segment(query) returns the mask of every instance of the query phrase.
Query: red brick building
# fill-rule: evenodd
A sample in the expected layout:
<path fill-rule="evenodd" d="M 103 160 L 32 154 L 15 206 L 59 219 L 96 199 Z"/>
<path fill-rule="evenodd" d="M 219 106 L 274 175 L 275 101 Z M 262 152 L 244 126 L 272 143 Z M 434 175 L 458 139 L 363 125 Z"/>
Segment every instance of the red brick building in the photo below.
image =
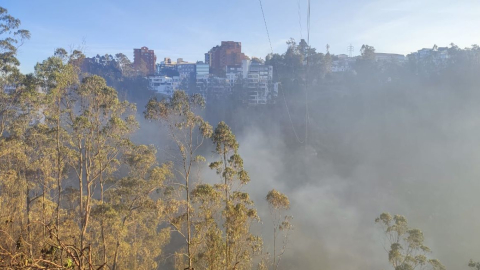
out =
<path fill-rule="evenodd" d="M 154 50 L 149 50 L 147 46 L 146 48 L 145 46 L 140 49 L 134 49 L 134 60 L 133 64 L 136 69 L 142 69 L 142 63 L 145 63 L 144 64 L 147 69 L 148 74 L 145 75 L 151 75 L 155 73 L 155 69 L 156 57 L 154 53 Z"/>
<path fill-rule="evenodd" d="M 220 46 L 216 46 L 212 48 L 209 52 L 205 54 L 205 63 L 209 64 L 211 72 L 218 75 L 222 75 L 225 71 L 226 66 L 235 65 L 239 65 L 243 62 L 241 61 L 249 58 L 241 51 L 241 42 L 227 41 L 222 41 Z"/>

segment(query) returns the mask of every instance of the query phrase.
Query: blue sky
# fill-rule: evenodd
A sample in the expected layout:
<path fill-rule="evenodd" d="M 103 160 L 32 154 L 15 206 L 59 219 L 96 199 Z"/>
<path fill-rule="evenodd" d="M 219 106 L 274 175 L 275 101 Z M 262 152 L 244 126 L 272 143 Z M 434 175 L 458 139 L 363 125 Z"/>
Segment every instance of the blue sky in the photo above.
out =
<path fill-rule="evenodd" d="M 22 20 L 22 28 L 30 30 L 33 37 L 20 48 L 19 55 L 22 72 L 32 72 L 34 64 L 50 56 L 56 47 L 73 48 L 82 47 L 87 56 L 109 53 L 113 54 L 121 52 L 133 59 L 133 48 L 145 46 L 155 50 L 158 61 L 168 56 L 174 59 L 181 57 L 188 61 L 203 60 L 203 54 L 223 40 L 241 41 L 243 52 L 250 56 L 264 57 L 270 50 L 258 0 L 155 0 L 151 1 L 93 0 L 3 0 L 0 5 L 8 9 L 9 13 Z M 356 55 L 362 44 L 373 45 L 377 51 L 406 54 L 424 47 L 445 46 L 453 42 L 461 47 L 465 47 L 480 43 L 480 0 L 343 0 L 327 1 L 311 0 L 311 45 L 321 51 L 325 51 L 326 44 L 330 44 L 330 51 L 336 54 L 347 53 L 347 46 L 352 42 Z M 306 14 L 307 0 L 262 0 L 274 51 L 281 53 L 286 49 L 285 42 L 291 37 L 297 40 L 306 36 Z M 301 29 L 299 21 L 298 4 L 301 8 Z"/>

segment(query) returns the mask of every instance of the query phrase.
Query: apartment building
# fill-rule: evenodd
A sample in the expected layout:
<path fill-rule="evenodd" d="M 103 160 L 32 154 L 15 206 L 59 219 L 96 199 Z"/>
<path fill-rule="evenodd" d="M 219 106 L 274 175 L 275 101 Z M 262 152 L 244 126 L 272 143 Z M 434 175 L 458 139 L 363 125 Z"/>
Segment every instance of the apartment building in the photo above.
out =
<path fill-rule="evenodd" d="M 147 46 L 146 48 L 145 46 L 138 49 L 134 49 L 134 59 L 133 66 L 137 69 L 141 69 L 145 68 L 148 70 L 146 70 L 148 74 L 146 75 L 151 75 L 155 74 L 155 69 L 156 57 L 154 51 L 155 50 L 149 50 Z"/>

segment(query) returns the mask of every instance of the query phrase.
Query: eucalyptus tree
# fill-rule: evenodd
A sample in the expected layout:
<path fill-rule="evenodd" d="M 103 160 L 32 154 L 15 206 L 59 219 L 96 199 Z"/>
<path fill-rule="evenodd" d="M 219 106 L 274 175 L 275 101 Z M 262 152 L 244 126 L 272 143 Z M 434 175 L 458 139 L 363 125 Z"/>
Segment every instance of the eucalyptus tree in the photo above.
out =
<path fill-rule="evenodd" d="M 26 77 L 21 74 L 18 68 L 20 63 L 16 57 L 18 47 L 31 36 L 28 31 L 20 29 L 20 20 L 10 15 L 5 8 L 0 7 L 0 207 L 1 211 L 0 216 L 0 250 L 0 267 L 11 268 L 19 268 L 28 265 L 38 265 L 39 261 L 35 258 L 32 250 L 28 245 L 31 239 L 29 240 L 30 220 L 27 209 L 30 205 L 29 201 L 30 197 L 29 185 L 33 187 L 33 183 L 29 183 L 30 166 L 29 154 L 32 150 L 31 145 L 26 144 L 24 140 L 32 118 L 30 112 L 35 110 L 38 97 L 37 93 L 33 91 L 30 83 L 33 76 Z M 29 84 L 27 86 L 21 84 Z"/>
<path fill-rule="evenodd" d="M 197 114 L 200 109 L 204 108 L 205 102 L 202 96 L 198 94 L 188 95 L 183 91 L 175 91 L 171 98 L 159 101 L 155 98 L 150 99 L 146 107 L 144 114 L 146 119 L 159 121 L 167 126 L 171 138 L 178 148 L 179 156 L 174 167 L 174 170 L 177 177 L 178 197 L 171 197 L 169 205 L 166 209 L 170 218 L 170 224 L 185 240 L 187 248 L 186 255 L 179 251 L 176 256 L 186 257 L 188 267 L 183 266 L 182 269 L 193 269 L 198 251 L 196 242 L 193 242 L 195 232 L 192 221 L 193 211 L 190 192 L 200 180 L 198 170 L 195 174 L 195 167 L 200 163 L 205 162 L 205 158 L 199 155 L 198 152 L 204 141 L 212 135 L 212 127 L 201 116 Z M 181 264 L 182 258 L 177 258 Z"/>
<path fill-rule="evenodd" d="M 431 251 L 429 247 L 424 244 L 424 236 L 422 231 L 408 226 L 407 220 L 404 216 L 398 215 L 392 216 L 388 213 L 383 213 L 374 221 L 381 225 L 384 231 L 386 240 L 390 246 L 388 252 L 389 262 L 395 270 L 422 269 L 445 270 L 445 267 L 436 259 L 429 259 L 427 256 Z"/>
<path fill-rule="evenodd" d="M 2 250 L 7 251 L 4 255 L 9 258 L 7 265 L 11 267 L 58 267 L 58 253 L 54 251 L 56 245 L 49 236 L 48 226 L 55 222 L 54 211 L 57 207 L 53 200 L 52 190 L 55 186 L 54 175 L 55 145 L 48 127 L 45 123 L 45 95 L 42 91 L 41 85 L 37 77 L 30 74 L 26 76 L 18 76 L 13 82 L 11 77 L 3 81 L 10 81 L 9 92 L 2 86 L 2 117 L 2 132 L 0 140 L 0 157 L 2 165 L 1 171 L 7 174 L 0 176 L 0 203 L 7 221 L 7 230 L 0 230 L 8 235 L 9 240 L 1 245 Z"/>
<path fill-rule="evenodd" d="M 41 88 L 45 94 L 45 98 L 43 102 L 42 111 L 44 118 L 43 124 L 47 127 L 49 135 L 53 135 L 54 141 L 53 164 L 54 171 L 52 175 L 56 180 L 57 193 L 56 210 L 56 231 L 60 230 L 61 217 L 60 216 L 60 211 L 62 188 L 62 180 L 66 177 L 65 172 L 68 155 L 67 154 L 66 144 L 70 139 L 69 133 L 65 130 L 67 117 L 67 112 L 72 109 L 72 93 L 79 83 L 78 75 L 79 71 L 77 67 L 70 62 L 69 58 L 75 57 L 76 53 L 74 53 L 69 57 L 67 52 L 63 48 L 58 48 L 53 56 L 35 66 L 35 74 Z"/>
<path fill-rule="evenodd" d="M 278 269 L 281 259 L 286 250 L 289 239 L 289 233 L 293 228 L 292 223 L 291 225 L 292 216 L 284 215 L 284 212 L 290 209 L 290 202 L 287 196 L 276 190 L 272 189 L 266 196 L 266 200 L 268 204 L 273 227 L 273 269 Z M 282 238 L 281 247 L 278 254 L 277 251 L 277 239 L 281 232 Z"/>
<path fill-rule="evenodd" d="M 19 102 L 18 95 L 21 94 L 17 86 L 24 80 L 18 68 L 20 63 L 16 57 L 18 47 L 26 40 L 30 38 L 30 33 L 26 30 L 19 29 L 21 22 L 20 20 L 10 15 L 6 9 L 0 6 L 0 140 L 0 157 L 6 154 L 9 148 L 2 145 L 8 137 L 11 126 L 11 121 L 16 118 L 19 111 L 18 108 Z"/>
<path fill-rule="evenodd" d="M 118 53 L 116 54 L 115 55 L 115 61 L 121 71 L 123 76 L 126 77 L 131 77 L 135 75 L 134 72 L 131 61 L 129 60 L 127 56 L 122 53 Z"/>
<path fill-rule="evenodd" d="M 5 262 L 10 267 L 22 267 L 27 265 L 36 264 L 40 250 L 36 248 L 35 242 L 44 243 L 37 238 L 31 236 L 40 236 L 45 237 L 45 230 L 42 235 L 41 223 L 47 220 L 48 189 L 49 175 L 47 171 L 49 166 L 37 167 L 48 159 L 43 156 L 44 152 L 42 144 L 45 138 L 38 136 L 38 129 L 31 123 L 36 120 L 38 115 L 38 101 L 41 97 L 33 85 L 24 80 L 24 84 L 19 84 L 7 95 L 11 102 L 5 108 L 2 120 L 4 129 L 0 137 L 0 207 L 3 211 L 0 215 L 0 237 L 6 241 L 0 241 L 0 250 L 5 251 L 0 256 L 0 262 Z M 42 210 L 37 211 L 31 206 L 38 206 L 37 201 L 42 201 Z M 33 77 L 28 75 L 29 81 Z M 7 259 L 1 259 L 4 255 Z"/>
<path fill-rule="evenodd" d="M 165 181 L 172 177 L 170 164 L 158 165 L 156 159 L 156 151 L 152 146 L 138 145 L 132 145 L 124 154 L 122 159 L 128 169 L 128 174 L 117 181 L 105 192 L 105 203 L 97 205 L 92 212 L 98 224 L 105 224 L 105 232 L 101 235 L 99 244 L 106 250 L 101 259 L 108 262 L 107 266 L 111 269 L 157 269 L 157 258 L 162 254 L 162 247 L 168 243 L 171 231 L 167 228 L 160 229 L 163 222 L 162 210 L 165 206 L 158 193 L 163 189 Z"/>
<path fill-rule="evenodd" d="M 52 142 L 44 121 L 43 106 L 45 96 L 42 92 L 37 78 L 32 75 L 23 76 L 18 69 L 19 62 L 16 56 L 17 50 L 30 35 L 28 31 L 20 29 L 20 21 L 8 14 L 7 10 L 0 6 L 0 181 L 0 206 L 2 210 L 0 228 L 2 240 L 0 246 L 2 253 L 0 260 L 0 266 L 10 268 L 59 268 L 63 266 L 56 262 L 58 255 L 47 231 L 47 226 L 52 223 L 52 215 L 55 204 L 52 199 L 51 189 L 54 185 L 53 176 L 53 162 Z"/>
<path fill-rule="evenodd" d="M 72 133 L 68 146 L 70 151 L 69 156 L 69 164 L 78 182 L 78 193 L 79 203 L 78 220 L 80 231 L 78 236 L 79 240 L 80 261 L 81 267 L 92 266 L 91 253 L 91 246 L 93 239 L 86 233 L 95 228 L 90 228 L 90 220 L 93 206 L 104 202 L 105 181 L 117 171 L 122 164 L 120 158 L 122 154 L 130 145 L 130 135 L 138 126 L 134 116 L 135 106 L 126 101 L 122 102 L 118 99 L 116 90 L 107 86 L 105 80 L 98 76 L 91 76 L 83 79 L 80 85 L 73 93 L 75 102 L 68 113 L 68 132 Z M 98 201 L 94 196 L 98 185 Z M 102 232 L 105 227 L 101 226 Z M 105 260 L 102 265 L 106 264 Z"/>
<path fill-rule="evenodd" d="M 19 19 L 12 16 L 8 13 L 8 10 L 0 6 L 0 85 L 1 91 L 8 84 L 14 84 L 18 83 L 21 76 L 21 74 L 18 68 L 20 63 L 16 57 L 18 47 L 22 45 L 24 41 L 30 38 L 30 33 L 28 30 L 20 29 L 21 22 Z"/>
<path fill-rule="evenodd" d="M 222 121 L 217 126 L 214 131 L 212 138 L 219 160 L 210 163 L 210 168 L 216 170 L 217 174 L 221 176 L 222 182 L 219 186 L 222 191 L 224 204 L 223 217 L 225 232 L 224 268 L 228 270 L 231 269 L 250 269 L 254 255 L 260 251 L 262 247 L 262 241 L 260 237 L 253 235 L 250 231 L 251 223 L 259 218 L 248 193 L 242 192 L 241 188 L 249 182 L 250 178 L 248 174 L 244 169 L 243 160 L 238 153 L 239 145 L 234 134 L 226 123 Z"/>
<path fill-rule="evenodd" d="M 193 204 L 197 206 L 196 211 L 199 218 L 194 224 L 196 233 L 193 241 L 199 244 L 198 249 L 198 257 L 195 263 L 199 269 L 204 269 L 219 270 L 224 269 L 225 255 L 224 257 L 225 248 L 222 229 L 218 221 L 222 219 L 223 199 L 223 189 L 222 185 L 198 184 L 192 191 L 191 195 Z"/>

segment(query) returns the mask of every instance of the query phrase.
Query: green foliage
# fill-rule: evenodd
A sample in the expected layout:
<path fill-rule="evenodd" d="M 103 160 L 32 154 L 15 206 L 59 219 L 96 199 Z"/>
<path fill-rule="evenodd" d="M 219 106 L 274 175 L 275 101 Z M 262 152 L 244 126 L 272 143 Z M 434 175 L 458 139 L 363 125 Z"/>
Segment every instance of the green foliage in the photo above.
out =
<path fill-rule="evenodd" d="M 216 153 L 222 158 L 219 161 L 210 163 L 210 168 L 216 170 L 218 174 L 221 174 L 225 185 L 232 185 L 234 180 L 238 179 L 242 185 L 247 184 L 250 180 L 247 172 L 243 168 L 243 159 L 238 155 L 237 151 L 239 146 L 233 133 L 226 123 L 222 121 L 216 127 L 212 137 L 212 140 L 216 147 Z"/>
<path fill-rule="evenodd" d="M 243 160 L 238 153 L 239 144 L 236 140 L 235 136 L 228 125 L 223 121 L 218 124 L 213 133 L 212 138 L 219 160 L 210 163 L 209 167 L 215 170 L 222 179 L 222 183 L 216 186 L 221 191 L 224 208 L 222 212 L 223 226 L 225 228 L 224 245 L 224 266 L 227 269 L 250 269 L 253 261 L 253 257 L 260 254 L 263 243 L 260 237 L 254 236 L 250 230 L 252 222 L 260 220 L 247 193 L 239 191 L 241 187 L 249 182 L 250 178 L 243 166 Z"/>
<path fill-rule="evenodd" d="M 171 166 L 167 164 L 157 166 L 155 156 L 156 152 L 153 148 L 143 145 L 138 145 L 130 148 L 124 155 L 130 170 L 129 175 L 120 179 L 113 187 L 106 192 L 105 203 L 95 206 L 93 214 L 100 224 L 104 222 L 105 230 L 104 234 L 110 239 L 112 249 L 109 252 L 109 258 L 114 258 L 113 265 L 118 268 L 130 268 L 141 267 L 147 270 L 157 265 L 157 257 L 161 254 L 163 246 L 167 244 L 170 238 L 169 231 L 159 229 L 163 223 L 162 214 L 162 204 L 160 198 L 154 195 L 156 191 L 164 187 L 166 180 L 171 177 Z"/>
<path fill-rule="evenodd" d="M 19 83 L 21 79 L 21 75 L 18 69 L 20 63 L 16 57 L 18 47 L 22 45 L 24 41 L 30 38 L 30 34 L 28 30 L 19 29 L 21 22 L 20 20 L 8 14 L 8 10 L 0 6 L 0 88 L 3 93 L 3 88 L 8 84 L 12 84 Z"/>
<path fill-rule="evenodd" d="M 291 38 L 287 43 L 287 51 L 283 54 L 271 54 L 267 55 L 265 62 L 266 65 L 272 65 L 274 70 L 274 76 L 273 80 L 276 82 L 281 82 L 282 88 L 287 92 L 293 92 L 298 93 L 307 86 L 310 88 L 317 85 L 321 82 L 325 80 L 325 78 L 331 71 L 332 60 L 330 54 L 325 55 L 325 54 L 317 52 L 315 48 L 309 46 L 303 39 L 297 44 L 295 40 Z"/>
<path fill-rule="evenodd" d="M 10 16 L 5 9 L 0 8 L 0 207 L 0 269 L 157 269 L 164 253 L 173 231 L 185 239 L 186 245 L 175 251 L 177 267 L 183 269 L 251 269 L 256 257 L 262 253 L 263 243 L 260 237 L 252 233 L 251 225 L 260 219 L 249 194 L 240 189 L 251 181 L 238 152 L 239 145 L 231 129 L 222 121 L 215 129 L 199 115 L 206 104 L 203 97 L 197 94 L 189 95 L 182 91 L 175 92 L 172 98 L 159 101 L 154 98 L 149 101 L 144 114 L 147 119 L 158 121 L 167 127 L 179 153 L 172 163 L 158 164 L 156 147 L 135 144 L 130 137 L 139 127 L 135 117 L 136 107 L 123 99 L 117 88 L 125 92 L 146 89 L 145 78 L 139 77 L 143 70 L 135 70 L 124 54 L 105 55 L 103 64 L 94 63 L 78 50 L 70 52 L 61 48 L 56 49 L 54 55 L 35 66 L 35 73 L 24 76 L 18 71 L 17 48 L 29 35 L 28 31 L 19 30 L 20 21 Z M 209 165 L 223 178 L 221 183 L 213 185 L 202 184 L 200 171 L 207 159 L 199 154 L 205 138 L 213 141 L 219 159 Z M 293 45 L 286 58 L 301 65 L 306 51 L 315 60 L 315 51 L 302 43 L 297 48 Z M 288 197 L 276 192 L 269 202 L 278 210 L 286 210 L 289 206 Z M 277 227 L 281 230 L 290 230 L 290 219 L 285 218 Z M 4 91 L 8 83 L 10 91 Z"/>
<path fill-rule="evenodd" d="M 386 239 L 390 245 L 388 252 L 389 261 L 395 270 L 414 269 L 418 268 L 422 269 L 445 270 L 445 268 L 437 259 L 428 259 L 427 255 L 431 252 L 430 248 L 424 245 L 424 237 L 422 231 L 409 227 L 406 218 L 400 215 L 396 215 L 392 217 L 389 213 L 382 213 L 379 217 L 375 219 L 375 222 L 381 225 L 385 233 Z"/>
<path fill-rule="evenodd" d="M 293 226 L 291 222 L 293 218 L 292 216 L 284 215 L 285 211 L 290 209 L 290 202 L 287 196 L 274 189 L 267 194 L 266 199 L 268 203 L 273 227 L 273 261 L 272 263 L 273 269 L 278 269 L 281 259 L 287 248 L 289 241 L 289 234 L 292 229 L 293 231 Z M 281 235 L 281 248 L 277 250 L 277 238 Z"/>
<path fill-rule="evenodd" d="M 169 188 L 167 204 L 163 212 L 174 231 L 178 232 L 186 240 L 186 249 L 175 253 L 175 264 L 177 269 L 193 269 L 194 265 L 199 263 L 199 257 L 204 247 L 200 240 L 208 230 L 211 221 L 205 222 L 202 215 L 209 215 L 208 210 L 200 206 L 197 214 L 193 205 L 200 200 L 211 200 L 204 197 L 213 194 L 206 189 L 195 187 L 199 181 L 198 174 L 192 172 L 207 159 L 197 154 L 205 139 L 212 137 L 212 127 L 197 113 L 206 106 L 202 96 L 197 94 L 188 95 L 183 91 L 175 91 L 171 98 L 159 101 L 155 98 L 151 98 L 146 106 L 144 113 L 146 119 L 158 121 L 167 126 L 172 139 L 178 148 L 180 161 L 175 164 L 177 183 L 176 188 Z"/>
<path fill-rule="evenodd" d="M 155 192 L 165 187 L 166 180 L 172 177 L 170 165 L 157 165 L 156 152 L 152 147 L 137 145 L 130 141 L 130 135 L 139 127 L 134 116 L 136 106 L 119 100 L 116 90 L 108 86 L 103 78 L 96 76 L 86 76 L 79 82 L 79 66 L 84 56 L 79 50 L 69 54 L 63 49 L 57 49 L 55 55 L 36 65 L 35 74 L 23 77 L 23 81 L 12 92 L 1 92 L 4 98 L 0 100 L 1 117 L 0 156 L 0 207 L 5 210 L 1 216 L 0 230 L 1 238 L 8 241 L 0 241 L 0 267 L 11 269 L 24 268 L 87 269 L 104 267 L 130 269 L 152 269 L 156 267 L 163 247 L 169 240 L 171 231 L 162 229 L 163 219 L 162 202 Z M 65 185 L 75 185 L 79 188 L 73 188 Z"/>
<path fill-rule="evenodd" d="M 290 202 L 287 196 L 281 193 L 274 189 L 267 194 L 266 199 L 270 206 L 274 208 L 274 209 L 283 210 L 288 210 L 290 207 Z"/>
<path fill-rule="evenodd" d="M 363 60 L 374 61 L 375 59 L 375 48 L 372 46 L 367 45 L 363 44 L 360 50 L 361 54 Z"/>

